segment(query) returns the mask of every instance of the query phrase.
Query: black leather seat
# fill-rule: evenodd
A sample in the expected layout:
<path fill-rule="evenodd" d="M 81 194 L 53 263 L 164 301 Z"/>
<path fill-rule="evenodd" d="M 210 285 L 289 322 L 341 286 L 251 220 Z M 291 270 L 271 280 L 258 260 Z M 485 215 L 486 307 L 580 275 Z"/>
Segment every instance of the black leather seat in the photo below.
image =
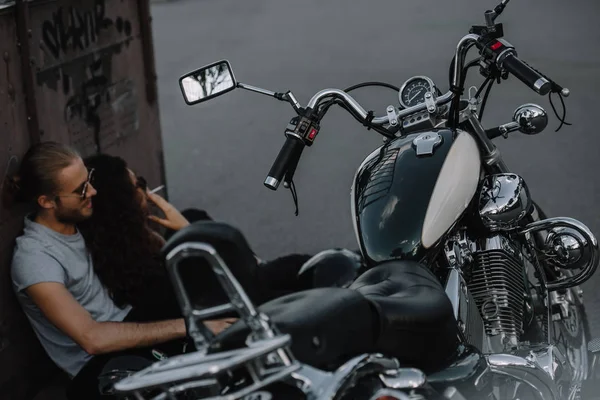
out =
<path fill-rule="evenodd" d="M 307 364 L 323 368 L 334 367 L 354 356 L 373 350 L 377 335 L 378 317 L 373 305 L 358 292 L 345 288 L 316 288 L 284 296 L 266 303 L 258 309 L 269 317 L 281 333 L 289 333 L 292 337 L 292 351 L 297 359 Z M 244 321 L 239 321 L 217 336 L 217 342 L 212 351 L 230 350 L 244 346 L 249 330 Z"/>
<path fill-rule="evenodd" d="M 441 286 L 431 272 L 417 263 L 395 261 L 373 268 L 358 278 L 350 288 L 319 288 L 292 294 L 266 303 L 258 309 L 269 316 L 279 331 L 292 335 L 292 351 L 300 361 L 321 368 L 334 368 L 351 357 L 367 352 L 377 352 L 396 357 L 404 364 L 413 365 L 426 370 L 434 370 L 442 366 L 458 347 L 458 333 L 451 305 Z M 214 350 L 228 350 L 242 346 L 249 332 L 244 322 L 240 321 L 218 336 L 219 344 Z"/>
<path fill-rule="evenodd" d="M 301 291 L 268 301 L 259 307 L 260 311 L 268 315 L 280 331 L 292 335 L 292 351 L 300 361 L 319 367 L 335 366 L 353 356 L 367 352 L 379 352 L 399 358 L 402 362 L 424 368 L 434 368 L 449 357 L 457 347 L 457 328 L 450 302 L 436 278 L 429 270 L 415 262 L 393 261 L 376 267 L 363 274 L 348 288 L 320 288 Z M 215 248 L 246 291 L 253 302 L 258 305 L 264 300 L 254 256 L 242 234 L 228 224 L 213 222 L 198 222 L 175 234 L 163 248 L 164 255 L 180 244 L 189 241 L 207 242 Z M 183 279 L 202 305 L 213 305 L 228 301 L 209 267 L 199 268 L 198 260 L 190 260 L 189 272 L 195 276 Z M 218 337 L 218 345 L 212 350 L 229 349 L 244 345 L 248 330 L 243 321 L 239 321 Z M 295 273 L 290 278 L 295 279 Z"/>
<path fill-rule="evenodd" d="M 376 343 L 375 350 L 398 357 L 403 363 L 417 366 L 424 369 L 435 369 L 456 351 L 459 343 L 457 325 L 451 303 L 443 288 L 433 273 L 419 263 L 408 261 L 391 261 L 373 268 L 362 275 L 349 287 L 360 293 L 375 306 L 379 319 L 379 335 Z"/>

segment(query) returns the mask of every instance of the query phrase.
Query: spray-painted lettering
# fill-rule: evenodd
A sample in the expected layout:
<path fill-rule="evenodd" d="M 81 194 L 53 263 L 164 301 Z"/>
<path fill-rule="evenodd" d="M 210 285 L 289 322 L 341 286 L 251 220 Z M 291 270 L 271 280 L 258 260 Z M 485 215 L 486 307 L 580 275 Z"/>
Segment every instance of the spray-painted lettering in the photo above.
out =
<path fill-rule="evenodd" d="M 53 56 L 57 58 L 63 53 L 70 51 L 84 50 L 97 41 L 102 31 L 107 30 L 113 27 L 120 33 L 130 36 L 132 32 L 131 22 L 118 16 L 114 21 L 106 16 L 106 7 L 105 0 L 94 0 L 93 9 L 83 10 L 72 6 L 67 9 L 60 7 L 52 14 L 52 19 L 42 22 L 42 36 L 43 42 Z"/>

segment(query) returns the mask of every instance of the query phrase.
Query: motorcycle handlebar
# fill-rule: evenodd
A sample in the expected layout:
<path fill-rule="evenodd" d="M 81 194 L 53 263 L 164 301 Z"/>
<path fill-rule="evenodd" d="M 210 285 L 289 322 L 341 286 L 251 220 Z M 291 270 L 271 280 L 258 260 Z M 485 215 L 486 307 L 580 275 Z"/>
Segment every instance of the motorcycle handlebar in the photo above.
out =
<path fill-rule="evenodd" d="M 552 83 L 538 72 L 533 69 L 528 65 L 517 57 L 516 54 L 512 53 L 507 55 L 501 62 L 501 67 L 505 68 L 510 73 L 524 83 L 530 88 L 541 95 L 546 95 L 552 90 Z"/>
<path fill-rule="evenodd" d="M 543 75 L 518 58 L 514 51 L 510 51 L 497 62 L 499 67 L 506 70 L 541 95 L 546 95 L 551 91 L 560 93 L 565 96 L 569 96 L 569 90 L 560 86 Z M 287 182 L 291 181 L 294 171 L 305 145 L 301 138 L 291 135 L 287 135 L 286 141 L 276 159 L 264 183 L 269 188 L 273 190 L 277 189 L 283 177 L 288 173 Z M 323 102 L 337 99 L 344 103 L 346 109 L 358 118 L 366 121 L 368 113 L 358 102 L 347 93 L 338 89 L 325 89 L 314 95 L 308 103 L 307 109 L 317 110 Z M 454 71 L 452 83 L 455 89 L 460 86 L 462 73 L 465 65 L 466 54 L 473 45 L 479 46 L 480 35 L 474 34 L 468 34 L 461 39 L 456 50 Z M 412 107 L 395 111 L 396 120 L 427 110 L 427 103 L 420 103 Z M 436 106 L 441 106 L 451 102 L 457 94 L 451 90 L 445 94 L 435 99 Z M 370 118 L 369 123 L 374 126 L 382 126 L 391 122 L 388 116 Z M 488 133 L 496 137 L 499 132 L 494 131 Z"/>
<path fill-rule="evenodd" d="M 288 170 L 292 161 L 300 156 L 305 145 L 301 139 L 295 136 L 287 135 L 286 140 L 272 166 L 264 183 L 265 186 L 272 190 L 277 190 L 278 187 L 284 175 Z"/>

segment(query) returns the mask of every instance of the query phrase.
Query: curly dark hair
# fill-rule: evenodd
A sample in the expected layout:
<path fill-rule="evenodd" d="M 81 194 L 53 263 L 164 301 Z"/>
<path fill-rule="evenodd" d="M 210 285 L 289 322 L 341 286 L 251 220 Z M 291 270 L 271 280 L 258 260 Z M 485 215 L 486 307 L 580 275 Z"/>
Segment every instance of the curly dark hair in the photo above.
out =
<path fill-rule="evenodd" d="M 126 163 L 122 158 L 99 153 L 84 160 L 87 167 L 95 169 L 92 185 L 98 191 L 92 200 L 94 209 L 92 217 L 78 225 L 91 254 L 94 265 L 94 270 L 117 306 L 131 305 L 135 308 L 154 308 L 159 305 L 164 309 L 178 309 L 176 304 L 164 304 L 176 301 L 160 254 L 162 242 L 150 229 L 147 223 L 147 215 L 140 202 L 140 193 L 132 180 Z"/>

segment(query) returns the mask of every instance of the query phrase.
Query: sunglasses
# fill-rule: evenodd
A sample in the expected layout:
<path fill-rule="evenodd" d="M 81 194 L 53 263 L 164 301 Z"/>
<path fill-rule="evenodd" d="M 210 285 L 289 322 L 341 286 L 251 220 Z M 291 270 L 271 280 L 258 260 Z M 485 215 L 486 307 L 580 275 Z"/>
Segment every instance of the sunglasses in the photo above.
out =
<path fill-rule="evenodd" d="M 93 184 L 94 172 L 94 168 L 93 168 L 89 170 L 87 179 L 81 186 L 74 190 L 72 194 L 62 195 L 56 195 L 56 197 L 78 197 L 82 199 L 85 199 L 88 189 L 91 184 Z"/>

